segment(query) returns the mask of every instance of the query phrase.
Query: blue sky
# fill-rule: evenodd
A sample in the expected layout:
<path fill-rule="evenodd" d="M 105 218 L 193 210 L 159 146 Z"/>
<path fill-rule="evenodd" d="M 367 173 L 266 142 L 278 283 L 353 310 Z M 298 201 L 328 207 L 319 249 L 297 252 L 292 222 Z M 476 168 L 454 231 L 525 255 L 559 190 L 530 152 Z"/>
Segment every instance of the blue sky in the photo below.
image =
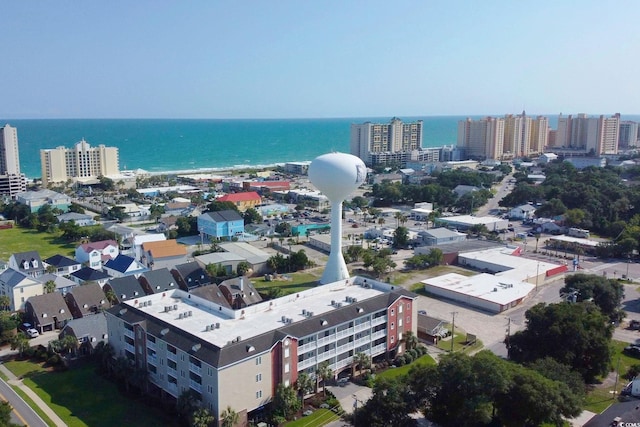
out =
<path fill-rule="evenodd" d="M 535 1 L 347 1 L 258 0 L 254 1 L 59 1 L 42 2 L 4 1 L 0 37 L 2 49 L 0 118 L 264 118 L 462 115 L 515 113 L 524 109 L 531 114 L 611 113 L 640 114 L 640 1 L 545 0 Z"/>

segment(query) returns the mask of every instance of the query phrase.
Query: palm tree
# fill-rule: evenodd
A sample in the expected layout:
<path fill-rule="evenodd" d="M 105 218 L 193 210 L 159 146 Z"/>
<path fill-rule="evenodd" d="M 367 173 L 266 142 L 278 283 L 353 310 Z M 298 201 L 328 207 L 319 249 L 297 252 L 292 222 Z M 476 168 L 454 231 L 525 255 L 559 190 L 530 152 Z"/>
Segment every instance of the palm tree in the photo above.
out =
<path fill-rule="evenodd" d="M 316 377 L 317 379 L 316 383 L 316 387 L 318 387 L 318 382 L 321 381 L 323 382 L 323 394 L 326 398 L 326 382 L 332 378 L 333 378 L 333 372 L 330 366 L 329 361 L 324 361 L 318 365 L 316 373 Z"/>
<path fill-rule="evenodd" d="M 49 293 L 53 293 L 56 289 L 56 284 L 54 280 L 49 280 L 44 283 L 43 288 L 44 292 L 48 294 Z"/>
<path fill-rule="evenodd" d="M 228 407 L 220 414 L 221 422 L 222 420 L 221 426 L 224 427 L 232 427 L 239 422 L 239 416 L 230 406 L 226 406 Z"/>
<path fill-rule="evenodd" d="M 11 350 L 18 350 L 20 355 L 21 357 L 24 353 L 30 346 L 29 339 L 24 333 L 20 332 L 14 336 L 11 340 Z"/>
<path fill-rule="evenodd" d="M 394 215 L 395 220 L 396 218 L 397 225 L 396 223 L 396 228 L 400 226 L 401 221 L 404 216 L 402 213 L 403 212 L 397 212 Z"/>
<path fill-rule="evenodd" d="M 72 335 L 65 335 L 63 339 L 62 338 L 61 343 L 63 347 L 68 353 L 69 354 L 73 354 L 77 351 L 79 344 L 79 343 L 76 337 Z"/>
<path fill-rule="evenodd" d="M 178 398 L 176 403 L 178 414 L 183 417 L 186 418 L 192 415 L 199 407 L 198 403 L 199 399 L 196 394 L 197 393 L 194 389 L 189 389 L 182 392 Z"/>
<path fill-rule="evenodd" d="M 416 348 L 418 345 L 418 339 L 411 330 L 404 333 L 403 339 L 405 343 L 405 348 L 406 350 L 410 350 Z"/>
<path fill-rule="evenodd" d="M 378 220 L 378 226 L 379 224 L 382 228 L 383 223 L 384 225 L 386 221 L 385 220 L 383 217 L 379 217 Z"/>
<path fill-rule="evenodd" d="M 353 356 L 352 367 L 352 374 L 355 374 L 356 367 L 358 367 L 359 373 L 361 376 L 363 370 L 371 368 L 371 358 L 367 354 L 363 352 L 359 352 Z"/>
<path fill-rule="evenodd" d="M 0 308 L 3 310 L 8 310 L 11 304 L 11 300 L 9 296 L 7 295 L 0 295 Z"/>
<path fill-rule="evenodd" d="M 198 408 L 193 412 L 192 417 L 192 427 L 208 427 L 215 422 L 215 418 L 210 412 L 207 408 Z"/>
<path fill-rule="evenodd" d="M 538 249 L 538 246 L 541 235 L 540 237 L 540 233 L 536 233 L 535 235 L 536 243 L 535 253 L 537 253 Z"/>
<path fill-rule="evenodd" d="M 302 372 L 298 377 L 296 384 L 298 390 L 301 397 L 301 403 L 304 407 L 304 399 L 305 395 L 312 391 L 314 387 L 314 379 L 306 373 Z"/>

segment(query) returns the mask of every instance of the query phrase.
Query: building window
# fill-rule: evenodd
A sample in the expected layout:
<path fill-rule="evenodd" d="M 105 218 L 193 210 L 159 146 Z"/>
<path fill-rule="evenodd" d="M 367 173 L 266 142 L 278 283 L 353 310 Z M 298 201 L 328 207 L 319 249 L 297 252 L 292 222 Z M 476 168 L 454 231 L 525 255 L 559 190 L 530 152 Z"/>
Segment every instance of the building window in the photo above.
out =
<path fill-rule="evenodd" d="M 207 386 L 207 390 L 209 393 L 213 393 L 213 387 L 210 385 Z"/>
<path fill-rule="evenodd" d="M 262 363 L 262 357 L 260 356 L 259 355 L 256 359 L 256 365 L 261 365 Z"/>
<path fill-rule="evenodd" d="M 285 373 L 289 373 L 290 367 L 289 368 L 289 363 L 285 363 L 284 367 L 284 371 Z"/>
<path fill-rule="evenodd" d="M 390 342 L 393 343 L 394 343 L 395 339 L 395 337 L 393 336 L 390 337 Z"/>
<path fill-rule="evenodd" d="M 20 293 L 24 293 L 24 288 L 20 288 Z"/>
<path fill-rule="evenodd" d="M 391 315 L 394 315 L 395 313 L 395 311 L 392 307 L 391 311 Z"/>
<path fill-rule="evenodd" d="M 257 374 L 256 377 L 256 382 L 261 382 L 262 380 L 262 374 Z"/>
<path fill-rule="evenodd" d="M 262 398 L 262 390 L 260 390 L 256 392 L 256 399 L 261 398 Z"/>
<path fill-rule="evenodd" d="M 287 358 L 290 356 L 290 352 L 289 348 L 285 348 L 284 353 L 284 357 Z"/>
<path fill-rule="evenodd" d="M 398 326 L 401 327 L 402 327 L 403 323 L 403 319 L 401 318 L 399 318 L 398 321 Z"/>
<path fill-rule="evenodd" d="M 403 311 L 403 306 L 401 303 L 398 308 L 398 313 L 402 313 Z"/>
<path fill-rule="evenodd" d="M 395 323 L 392 322 L 390 325 L 390 329 L 393 330 L 395 329 Z"/>

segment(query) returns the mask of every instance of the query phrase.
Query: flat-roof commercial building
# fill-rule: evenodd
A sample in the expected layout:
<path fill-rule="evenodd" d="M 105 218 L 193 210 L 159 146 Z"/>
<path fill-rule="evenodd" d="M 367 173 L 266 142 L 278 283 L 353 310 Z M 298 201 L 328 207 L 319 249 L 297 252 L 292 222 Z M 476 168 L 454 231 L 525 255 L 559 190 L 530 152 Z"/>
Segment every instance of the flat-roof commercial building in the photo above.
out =
<path fill-rule="evenodd" d="M 167 291 L 126 301 L 106 312 L 110 340 L 116 355 L 126 357 L 139 368 L 146 370 L 154 390 L 176 398 L 184 391 L 193 390 L 207 408 L 219 419 L 221 413 L 228 405 L 241 416 L 240 422 L 244 424 L 249 414 L 270 402 L 278 384 L 293 385 L 302 371 L 314 375 L 319 364 L 328 361 L 335 375 L 351 367 L 354 355 L 361 352 L 374 357 L 392 356 L 403 351 L 402 334 L 411 331 L 417 333 L 416 295 L 403 289 L 369 279 L 356 277 L 324 285 L 276 299 L 234 310 L 180 290 Z"/>
<path fill-rule="evenodd" d="M 435 224 L 439 226 L 444 226 L 448 228 L 456 228 L 454 229 L 465 231 L 477 225 L 485 225 L 489 232 L 504 230 L 508 228 L 508 220 L 490 216 L 485 216 L 479 217 L 471 215 L 461 215 L 459 216 L 443 217 L 435 219 Z"/>

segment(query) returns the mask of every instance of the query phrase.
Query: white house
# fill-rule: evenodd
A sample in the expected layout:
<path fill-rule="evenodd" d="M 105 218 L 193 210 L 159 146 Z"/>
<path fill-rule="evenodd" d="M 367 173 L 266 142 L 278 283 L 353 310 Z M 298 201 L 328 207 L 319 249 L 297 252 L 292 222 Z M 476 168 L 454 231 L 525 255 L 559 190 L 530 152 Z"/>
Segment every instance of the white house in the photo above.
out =
<path fill-rule="evenodd" d="M 67 223 L 73 221 L 77 225 L 82 227 L 85 226 L 91 226 L 96 224 L 96 222 L 92 216 L 86 214 L 82 214 L 75 212 L 69 212 L 57 216 L 59 223 Z"/>
<path fill-rule="evenodd" d="M 515 207 L 509 211 L 509 218 L 514 219 L 529 219 L 534 217 L 536 209 L 535 207 L 529 204 L 526 204 Z"/>
<path fill-rule="evenodd" d="M 101 269 L 103 263 L 110 259 L 115 259 L 119 253 L 119 250 L 117 242 L 113 240 L 103 240 L 105 241 L 92 242 L 83 244 L 76 248 L 75 255 L 76 262 L 87 263 L 90 268 L 97 269 Z"/>
<path fill-rule="evenodd" d="M 42 284 L 33 278 L 19 271 L 9 268 L 0 274 L 0 294 L 9 296 L 10 300 L 9 307 L 10 311 L 17 311 L 25 308 L 25 303 L 30 297 L 40 295 L 44 293 Z"/>

